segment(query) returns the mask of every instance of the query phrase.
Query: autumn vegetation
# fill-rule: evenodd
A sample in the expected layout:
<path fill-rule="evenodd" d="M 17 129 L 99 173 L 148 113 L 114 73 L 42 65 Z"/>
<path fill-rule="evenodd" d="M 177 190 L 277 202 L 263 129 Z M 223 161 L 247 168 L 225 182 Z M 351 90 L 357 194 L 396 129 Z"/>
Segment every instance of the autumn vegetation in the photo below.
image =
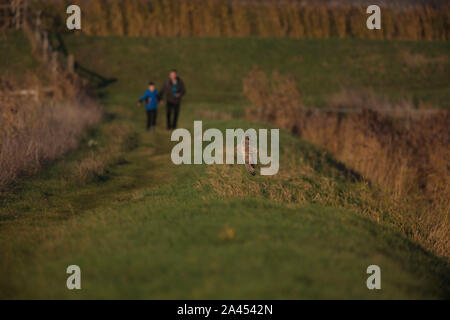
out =
<path fill-rule="evenodd" d="M 278 127 L 285 128 L 307 140 L 324 147 L 338 159 L 361 175 L 381 191 L 372 205 L 359 209 L 369 211 L 369 216 L 377 220 L 381 217 L 390 217 L 385 220 L 395 225 L 408 235 L 439 255 L 448 255 L 450 251 L 450 242 L 448 237 L 450 198 L 450 178 L 448 174 L 448 167 L 450 136 L 450 113 L 447 109 L 413 118 L 413 107 L 406 102 L 395 105 L 375 97 L 364 97 L 362 93 L 344 93 L 332 98 L 329 103 L 331 111 L 312 111 L 304 107 L 301 94 L 294 79 L 275 72 L 269 77 L 258 68 L 254 68 L 243 81 L 244 93 L 252 104 L 247 110 L 247 118 L 270 123 Z M 342 107 L 353 107 L 360 106 L 352 112 L 343 112 Z M 385 113 L 387 108 L 397 110 L 395 117 Z"/>
<path fill-rule="evenodd" d="M 71 86 L 57 87 L 52 96 L 5 104 L 15 121 L 4 122 L 11 129 L 29 117 L 35 120 L 0 137 L 25 143 L 13 150 L 40 161 L 30 163 L 18 176 L 29 174 L 46 164 L 38 174 L 17 181 L 12 188 L 0 193 L 0 299 L 422 299 L 446 299 L 450 294 L 447 197 L 445 193 L 442 146 L 445 141 L 444 112 L 438 120 L 432 112 L 420 117 L 403 117 L 408 112 L 419 115 L 414 108 L 448 107 L 447 44 L 443 42 L 340 40 L 313 40 L 245 38 L 95 37 L 73 34 L 61 36 L 68 53 L 75 55 L 78 71 L 86 70 L 105 79 L 117 78 L 116 82 L 96 89 L 105 111 L 104 120 L 84 134 L 81 129 L 98 120 L 97 106 Z M 174 165 L 171 160 L 171 133 L 166 130 L 163 104 L 155 132 L 145 132 L 145 112 L 135 104 L 149 80 L 162 81 L 175 62 L 189 89 L 180 114 L 180 128 L 191 130 L 194 120 L 203 120 L 204 127 L 224 131 L 228 128 L 287 128 L 280 130 L 280 172 L 273 176 L 249 175 L 243 165 Z M 31 50 L 17 34 L 0 41 L 0 75 L 14 75 L 1 82 L 9 100 L 17 99 L 13 91 L 51 86 L 39 79 L 17 79 L 37 67 L 30 54 Z M 384 160 L 393 158 L 391 178 L 399 177 L 396 164 L 402 152 L 407 181 L 398 190 L 381 171 L 368 172 L 359 159 L 374 167 L 370 154 L 380 159 L 380 166 L 390 168 Z M 383 271 L 383 291 L 366 290 L 366 267 L 372 264 L 380 265 Z M 48 155 L 63 155 L 62 139 L 77 149 L 48 164 L 46 152 L 35 158 L 24 147 L 61 147 Z M 84 270 L 83 290 L 66 290 L 67 266 L 76 263 Z M 387 109 L 399 109 L 398 117 L 388 116 Z M 246 77 L 254 63 L 265 72 L 256 70 Z M 359 109 L 353 113 L 344 113 L 345 109 Z M 244 77 L 245 96 L 241 96 Z M 51 140 L 45 132 L 53 130 Z"/>
<path fill-rule="evenodd" d="M 0 177 L 0 189 L 4 189 L 12 184 L 17 178 L 35 173 L 47 162 L 59 158 L 69 151 L 74 149 L 78 146 L 80 139 L 86 132 L 87 128 L 99 122 L 102 116 L 101 107 L 91 98 L 87 95 L 84 89 L 76 86 L 66 78 L 60 77 L 51 88 L 51 92 L 45 92 L 44 84 L 40 81 L 35 74 L 31 73 L 24 79 L 18 80 L 11 76 L 5 76 L 0 79 Z M 29 95 L 32 91 L 36 95 Z M 17 94 L 22 92 L 26 94 Z"/>
<path fill-rule="evenodd" d="M 366 12 L 367 4 L 346 2 L 288 0 L 280 1 L 274 0 L 254 1 L 232 0 L 141 0 L 123 1 L 109 0 L 95 1 L 79 0 L 83 15 L 82 33 L 89 35 L 163 36 L 168 37 L 246 37 L 250 36 L 265 37 L 316 38 L 347 38 L 429 40 L 449 40 L 450 5 L 445 1 L 420 1 L 408 4 L 394 1 L 381 5 L 382 15 L 382 30 L 367 30 L 366 21 L 368 16 Z M 45 12 L 47 24 L 53 28 L 58 27 L 65 32 L 65 7 L 74 1 L 44 0 L 37 3 Z"/>

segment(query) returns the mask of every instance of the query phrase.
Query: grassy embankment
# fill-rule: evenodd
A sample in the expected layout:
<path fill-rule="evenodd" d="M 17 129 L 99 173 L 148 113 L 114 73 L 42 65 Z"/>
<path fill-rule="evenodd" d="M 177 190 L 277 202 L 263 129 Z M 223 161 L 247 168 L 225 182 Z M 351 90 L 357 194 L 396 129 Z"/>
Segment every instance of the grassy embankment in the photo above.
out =
<path fill-rule="evenodd" d="M 363 41 L 311 41 L 275 40 L 215 39 L 160 39 L 88 38 L 68 38 L 68 46 L 83 66 L 107 77 L 116 77 L 118 81 L 100 90 L 107 112 L 105 122 L 90 133 L 80 150 L 50 166 L 37 177 L 23 181 L 22 187 L 2 196 L 0 222 L 0 298 L 43 298 L 414 298 L 449 297 L 449 267 L 447 262 L 430 254 L 389 228 L 366 219 L 358 208 L 365 206 L 366 196 L 376 191 L 321 150 L 282 131 L 280 173 L 273 177 L 250 177 L 241 166 L 174 166 L 170 160 L 169 133 L 164 130 L 164 108 L 160 109 L 157 133 L 144 133 L 144 113 L 134 105 L 149 78 L 161 82 L 169 68 L 177 66 L 185 80 L 189 92 L 182 110 L 180 126 L 191 128 L 193 119 L 204 119 L 204 127 L 230 128 L 263 127 L 239 119 L 244 101 L 240 94 L 242 78 L 254 64 L 296 74 L 308 105 L 320 105 L 342 86 L 370 87 L 395 99 L 412 96 L 440 107 L 448 107 L 447 77 L 437 64 L 427 64 L 421 74 L 402 66 L 401 53 L 409 51 L 431 59 L 447 54 L 448 44 L 387 43 Z M 82 268 L 82 291 L 68 291 L 65 286 L 65 268 L 75 263 Z M 382 272 L 382 291 L 369 291 L 366 287 L 366 267 L 371 264 L 380 265 Z"/>

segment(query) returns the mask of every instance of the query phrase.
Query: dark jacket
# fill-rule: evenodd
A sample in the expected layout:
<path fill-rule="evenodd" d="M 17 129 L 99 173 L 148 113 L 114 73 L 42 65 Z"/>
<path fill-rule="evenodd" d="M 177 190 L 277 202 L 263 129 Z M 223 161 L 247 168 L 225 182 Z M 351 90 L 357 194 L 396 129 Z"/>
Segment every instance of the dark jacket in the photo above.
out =
<path fill-rule="evenodd" d="M 174 85 L 170 79 L 167 79 L 159 92 L 159 99 L 163 99 L 165 98 L 168 103 L 179 104 L 180 104 L 181 100 L 181 99 L 185 94 L 186 92 L 184 82 L 180 79 L 182 78 L 177 77 L 176 89 L 176 93 L 174 91 Z M 176 97 L 176 94 L 180 94 L 179 95 L 179 97 Z"/>

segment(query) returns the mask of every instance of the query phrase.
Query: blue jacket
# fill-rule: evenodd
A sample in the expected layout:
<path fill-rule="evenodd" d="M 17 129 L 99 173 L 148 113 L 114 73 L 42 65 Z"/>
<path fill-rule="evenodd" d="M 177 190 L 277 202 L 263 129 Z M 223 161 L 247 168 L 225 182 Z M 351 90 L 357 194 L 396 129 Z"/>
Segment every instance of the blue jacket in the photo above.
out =
<path fill-rule="evenodd" d="M 152 92 L 148 89 L 147 89 L 143 96 L 139 99 L 139 102 L 145 101 L 146 105 L 146 110 L 155 110 L 157 109 L 158 99 L 158 94 L 157 90 L 155 90 Z"/>

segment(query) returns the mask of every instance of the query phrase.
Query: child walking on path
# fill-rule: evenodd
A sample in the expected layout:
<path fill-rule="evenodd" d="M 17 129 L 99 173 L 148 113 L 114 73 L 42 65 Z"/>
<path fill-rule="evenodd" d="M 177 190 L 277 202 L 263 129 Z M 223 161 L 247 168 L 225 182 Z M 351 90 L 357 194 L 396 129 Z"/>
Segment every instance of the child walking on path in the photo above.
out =
<path fill-rule="evenodd" d="M 158 93 L 153 82 L 149 82 L 148 88 L 144 94 L 138 101 L 138 106 L 140 106 L 143 100 L 144 102 L 145 100 L 145 105 L 147 117 L 147 131 L 151 130 L 151 132 L 155 130 L 157 114 L 158 97 Z"/>

